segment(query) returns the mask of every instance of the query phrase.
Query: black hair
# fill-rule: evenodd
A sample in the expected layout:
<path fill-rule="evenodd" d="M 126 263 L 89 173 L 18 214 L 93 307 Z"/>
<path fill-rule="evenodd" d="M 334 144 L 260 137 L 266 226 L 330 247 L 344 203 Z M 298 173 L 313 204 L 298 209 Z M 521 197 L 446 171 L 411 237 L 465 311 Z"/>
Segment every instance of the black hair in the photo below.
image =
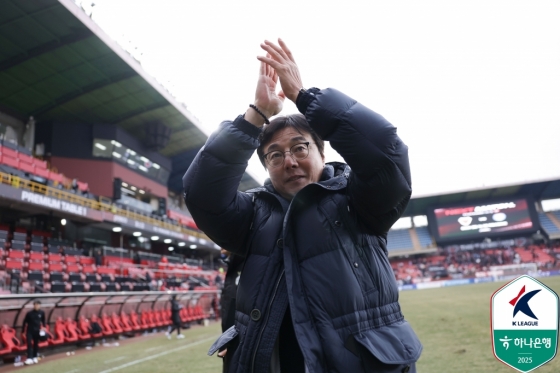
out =
<path fill-rule="evenodd" d="M 39 305 L 42 303 L 38 300 L 35 300 L 33 304 L 34 305 L 40 304 Z"/>
<path fill-rule="evenodd" d="M 260 145 L 257 149 L 257 153 L 260 160 L 264 167 L 266 168 L 266 163 L 264 157 L 264 148 L 271 140 L 276 133 L 282 129 L 290 127 L 295 129 L 300 134 L 304 135 L 304 132 L 309 133 L 317 147 L 321 156 L 324 156 L 324 142 L 316 132 L 311 127 L 308 123 L 304 115 L 300 114 L 294 114 L 276 118 L 270 122 L 270 124 L 265 126 L 259 137 Z"/>

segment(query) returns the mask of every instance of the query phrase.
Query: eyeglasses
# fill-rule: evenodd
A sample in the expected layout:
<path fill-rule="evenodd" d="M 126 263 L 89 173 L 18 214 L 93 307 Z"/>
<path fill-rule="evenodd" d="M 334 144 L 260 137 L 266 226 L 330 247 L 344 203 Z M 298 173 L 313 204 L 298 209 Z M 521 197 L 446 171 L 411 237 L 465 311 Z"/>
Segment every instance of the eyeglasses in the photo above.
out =
<path fill-rule="evenodd" d="M 270 167 L 275 168 L 283 165 L 285 160 L 285 153 L 289 152 L 293 159 L 297 161 L 300 161 L 306 158 L 309 154 L 309 142 L 294 144 L 289 151 L 279 151 L 275 150 L 265 154 L 263 157 L 267 163 Z"/>

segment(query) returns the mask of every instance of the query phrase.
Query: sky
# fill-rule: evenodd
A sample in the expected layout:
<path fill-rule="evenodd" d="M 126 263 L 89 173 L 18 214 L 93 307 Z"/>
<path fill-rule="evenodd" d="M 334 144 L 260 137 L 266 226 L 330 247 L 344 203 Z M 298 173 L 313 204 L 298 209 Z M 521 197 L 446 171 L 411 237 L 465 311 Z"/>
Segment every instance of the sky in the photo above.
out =
<path fill-rule="evenodd" d="M 241 115 L 253 101 L 259 66 L 256 56 L 264 54 L 259 46 L 262 41 L 282 38 L 294 53 L 305 87 L 336 88 L 382 115 L 397 127 L 399 135 L 408 146 L 412 173 L 413 197 L 560 177 L 560 21 L 560 1 L 448 1 L 262 1 L 89 0 L 81 5 L 104 31 L 139 59 L 144 69 L 168 88 L 200 122 L 207 135 L 215 130 L 220 122 Z M 249 163 L 248 172 L 261 183 L 268 176 L 255 156 Z M 342 159 L 330 146 L 326 152 L 327 162 Z M 295 105 L 287 101 L 281 114 L 297 113 Z"/>

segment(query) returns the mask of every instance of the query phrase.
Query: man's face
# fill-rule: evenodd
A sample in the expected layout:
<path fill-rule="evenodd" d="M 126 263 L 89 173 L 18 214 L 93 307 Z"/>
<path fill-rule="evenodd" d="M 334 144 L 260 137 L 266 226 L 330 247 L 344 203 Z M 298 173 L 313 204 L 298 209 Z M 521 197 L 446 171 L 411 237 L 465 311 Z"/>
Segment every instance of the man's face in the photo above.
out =
<path fill-rule="evenodd" d="M 276 191 L 283 197 L 290 200 L 304 187 L 309 184 L 319 181 L 324 167 L 324 158 L 320 153 L 310 134 L 306 132 L 299 133 L 297 130 L 291 127 L 287 127 L 277 132 L 272 138 L 269 143 L 264 146 L 264 154 L 277 150 L 282 152 L 286 151 L 283 166 L 272 167 L 265 161 L 271 181 Z M 295 160 L 288 152 L 293 145 L 299 144 L 309 142 L 309 152 L 308 157 L 302 160 Z"/>
<path fill-rule="evenodd" d="M 40 310 L 41 306 L 40 304 L 34 304 L 34 308 L 36 311 Z"/>

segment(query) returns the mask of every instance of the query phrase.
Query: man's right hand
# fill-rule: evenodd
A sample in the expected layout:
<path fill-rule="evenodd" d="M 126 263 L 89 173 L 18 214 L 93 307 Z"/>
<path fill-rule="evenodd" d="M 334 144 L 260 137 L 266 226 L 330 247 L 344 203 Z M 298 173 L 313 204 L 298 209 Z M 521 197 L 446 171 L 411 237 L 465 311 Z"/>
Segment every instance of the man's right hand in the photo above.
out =
<path fill-rule="evenodd" d="M 255 100 L 254 104 L 267 118 L 267 119 L 277 114 L 282 110 L 285 97 L 283 92 L 276 93 L 276 89 L 278 80 L 278 76 L 273 68 L 262 61 L 259 72 L 259 77 L 255 94 Z M 245 115 L 245 119 L 257 127 L 262 127 L 265 122 L 263 117 L 253 109 L 249 108 Z"/>

